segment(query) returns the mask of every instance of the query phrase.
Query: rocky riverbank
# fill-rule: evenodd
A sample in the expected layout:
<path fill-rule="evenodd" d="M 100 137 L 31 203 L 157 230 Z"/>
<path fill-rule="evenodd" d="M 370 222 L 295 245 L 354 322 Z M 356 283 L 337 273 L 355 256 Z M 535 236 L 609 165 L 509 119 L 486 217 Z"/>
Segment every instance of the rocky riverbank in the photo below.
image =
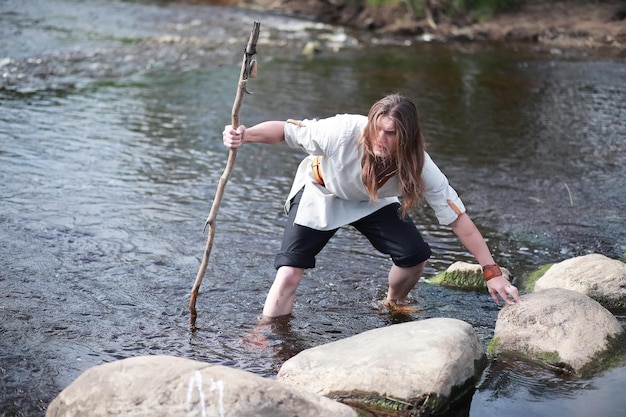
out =
<path fill-rule="evenodd" d="M 224 4 L 263 9 L 333 24 L 337 24 L 381 34 L 412 37 L 419 36 L 429 40 L 440 41 L 458 40 L 465 41 L 477 40 L 533 43 L 550 48 L 571 48 L 604 49 L 626 53 L 626 2 L 614 0 L 590 2 L 571 0 L 550 2 L 529 0 L 518 10 L 498 13 L 488 18 L 481 17 L 471 13 L 459 13 L 453 16 L 445 14 L 435 7 L 429 15 L 418 16 L 413 14 L 405 2 L 378 7 L 364 6 L 348 0 L 254 0 L 208 0 Z"/>

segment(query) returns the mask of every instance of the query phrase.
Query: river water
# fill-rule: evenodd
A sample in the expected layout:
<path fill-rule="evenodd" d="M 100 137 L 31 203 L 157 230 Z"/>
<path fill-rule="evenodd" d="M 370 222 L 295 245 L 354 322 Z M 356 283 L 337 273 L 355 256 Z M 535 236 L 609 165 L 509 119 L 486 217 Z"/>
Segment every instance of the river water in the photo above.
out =
<path fill-rule="evenodd" d="M 242 52 L 255 19 L 260 21 L 259 76 L 248 85 L 255 94 L 246 96 L 240 120 L 248 125 L 267 119 L 322 117 L 345 112 L 366 112 L 373 101 L 390 92 L 400 92 L 417 100 L 431 153 L 460 194 L 500 263 L 510 269 L 517 280 L 538 266 L 593 252 L 620 259 L 626 250 L 626 151 L 626 56 L 534 50 L 531 46 L 487 44 L 433 44 L 374 38 L 323 25 L 262 13 L 214 6 L 161 1 L 2 0 L 0 10 L 0 416 L 42 416 L 51 399 L 90 366 L 137 355 L 166 354 L 235 367 L 272 379 L 283 362 L 301 350 L 400 321 L 449 316 L 470 322 L 487 346 L 499 311 L 487 293 L 461 292 L 430 285 L 427 278 L 456 260 L 473 261 L 448 229 L 437 225 L 433 213 L 426 206 L 412 213 L 435 253 L 414 298 L 424 310 L 409 317 L 391 317 L 376 312 L 371 304 L 384 296 L 389 263 L 351 229 L 341 230 L 319 257 L 317 268 L 305 274 L 292 319 L 262 331 L 266 344 L 255 344 L 256 322 L 274 274 L 273 256 L 279 246 L 283 222 L 282 204 L 301 154 L 284 146 L 252 146 L 241 148 L 218 215 L 215 243 L 198 302 L 198 329 L 192 333 L 188 325 L 188 297 L 207 240 L 203 228 L 228 153 L 221 143 L 221 130 L 229 121 Z M 492 360 L 470 404 L 454 413 L 473 416 L 617 416 L 625 407 L 626 367 L 621 366 L 586 379 L 571 378 L 520 360 Z M 299 54 L 304 43 L 318 39 L 324 51 L 310 59 Z M 624 312 L 614 312 L 625 326 Z"/>

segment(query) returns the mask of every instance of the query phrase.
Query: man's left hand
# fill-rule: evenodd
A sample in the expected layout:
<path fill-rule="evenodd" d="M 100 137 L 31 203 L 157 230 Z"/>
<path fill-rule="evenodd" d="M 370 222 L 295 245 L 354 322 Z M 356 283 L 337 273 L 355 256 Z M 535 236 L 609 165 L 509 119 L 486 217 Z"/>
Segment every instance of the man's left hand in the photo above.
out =
<path fill-rule="evenodd" d="M 513 285 L 502 275 L 490 279 L 487 283 L 488 291 L 496 303 L 500 306 L 500 298 L 508 304 L 510 305 L 515 304 L 521 302 L 518 292 L 517 288 Z"/>

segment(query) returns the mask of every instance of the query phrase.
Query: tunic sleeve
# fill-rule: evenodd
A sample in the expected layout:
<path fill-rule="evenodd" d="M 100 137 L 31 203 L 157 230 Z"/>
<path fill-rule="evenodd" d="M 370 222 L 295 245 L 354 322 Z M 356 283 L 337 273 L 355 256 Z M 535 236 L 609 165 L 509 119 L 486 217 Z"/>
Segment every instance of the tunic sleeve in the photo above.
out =
<path fill-rule="evenodd" d="M 331 127 L 330 119 L 324 119 L 320 120 L 312 119 L 307 119 L 299 121 L 289 119 L 286 124 L 284 130 L 285 142 L 292 148 L 300 149 L 310 155 L 323 155 L 328 154 L 328 148 L 332 143 L 333 131 Z"/>
<path fill-rule="evenodd" d="M 432 160 L 426 152 L 426 158 L 422 174 L 425 185 L 425 198 L 430 207 L 434 210 L 439 223 L 443 225 L 448 225 L 455 221 L 461 213 L 466 211 L 465 207 L 455 190 L 451 187 L 447 178 Z"/>

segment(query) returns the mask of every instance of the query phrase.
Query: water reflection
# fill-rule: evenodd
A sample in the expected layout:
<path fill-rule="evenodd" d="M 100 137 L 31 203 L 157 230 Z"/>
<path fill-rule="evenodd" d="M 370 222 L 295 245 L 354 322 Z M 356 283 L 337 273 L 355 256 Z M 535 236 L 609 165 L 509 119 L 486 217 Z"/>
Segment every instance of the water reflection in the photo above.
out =
<path fill-rule="evenodd" d="M 604 416 L 621 415 L 624 404 L 620 390 L 621 380 L 626 374 L 626 368 L 615 369 L 598 376 L 594 379 L 578 379 L 566 377 L 539 365 L 509 358 L 502 361 L 493 361 L 474 397 L 471 409 L 471 415 L 535 416 L 552 415 L 585 416 L 595 415 Z"/>

